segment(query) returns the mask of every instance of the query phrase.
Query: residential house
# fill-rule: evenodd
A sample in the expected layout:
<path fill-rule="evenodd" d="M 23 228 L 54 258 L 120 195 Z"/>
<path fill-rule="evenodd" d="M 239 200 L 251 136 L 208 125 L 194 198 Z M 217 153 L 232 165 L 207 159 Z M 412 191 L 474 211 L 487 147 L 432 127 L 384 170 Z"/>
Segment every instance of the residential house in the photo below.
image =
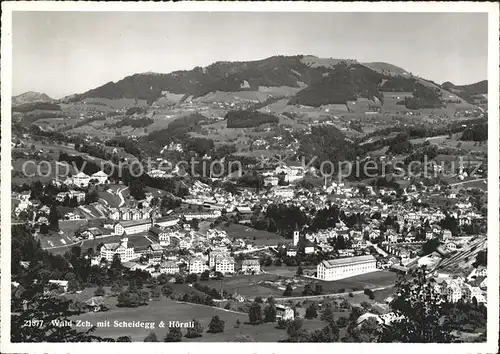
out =
<path fill-rule="evenodd" d="M 214 268 L 216 263 L 216 259 L 219 257 L 224 257 L 229 256 L 229 252 L 228 252 L 225 250 L 213 250 L 215 251 L 210 251 L 209 256 L 209 265 L 210 269 L 213 269 Z"/>
<path fill-rule="evenodd" d="M 170 236 L 168 232 L 156 226 L 152 226 L 149 230 L 149 234 L 161 245 L 159 246 L 169 246 L 170 244 Z"/>
<path fill-rule="evenodd" d="M 281 304 L 277 304 L 275 305 L 276 309 L 276 320 L 293 320 L 294 318 L 294 310 L 287 306 Z"/>
<path fill-rule="evenodd" d="M 148 263 L 151 264 L 157 264 L 161 262 L 163 257 L 164 252 L 162 247 L 157 243 L 153 243 L 149 245 L 144 253 L 144 254 L 148 256 Z"/>
<path fill-rule="evenodd" d="M 247 260 L 243 260 L 242 263 L 242 271 L 245 273 L 260 273 L 260 269 L 261 271 L 259 260 L 255 259 L 251 259 Z"/>
<path fill-rule="evenodd" d="M 79 172 L 79 173 L 74 176 L 73 175 L 72 181 L 74 185 L 81 187 L 87 187 L 89 183 L 90 179 L 90 176 L 82 172 Z"/>
<path fill-rule="evenodd" d="M 65 293 L 68 291 L 68 281 L 66 280 L 48 280 L 49 286 L 55 286 L 59 288 Z"/>
<path fill-rule="evenodd" d="M 94 179 L 97 180 L 97 184 L 105 184 L 107 183 L 108 175 L 104 172 L 101 170 L 91 175 L 90 179 Z"/>
<path fill-rule="evenodd" d="M 215 271 L 223 274 L 230 273 L 234 273 L 234 270 L 235 262 L 233 258 L 229 256 L 224 256 L 226 257 L 218 257 L 216 258 L 215 267 Z"/>
<path fill-rule="evenodd" d="M 179 268 L 178 264 L 174 261 L 170 260 L 169 260 L 162 262 L 160 265 L 160 273 L 170 274 L 174 274 L 179 273 Z"/>
<path fill-rule="evenodd" d="M 190 260 L 188 265 L 189 273 L 193 273 L 200 274 L 207 270 L 207 266 L 205 262 L 202 258 L 197 257 Z"/>

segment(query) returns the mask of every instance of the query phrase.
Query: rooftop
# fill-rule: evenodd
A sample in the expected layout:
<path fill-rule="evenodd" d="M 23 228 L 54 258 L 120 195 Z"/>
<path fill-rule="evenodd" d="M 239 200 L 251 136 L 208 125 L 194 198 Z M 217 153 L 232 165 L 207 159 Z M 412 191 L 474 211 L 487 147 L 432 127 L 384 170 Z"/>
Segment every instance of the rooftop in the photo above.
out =
<path fill-rule="evenodd" d="M 329 268 L 343 265 L 360 263 L 371 262 L 376 262 L 376 258 L 371 255 L 363 255 L 365 256 L 360 256 L 343 258 L 323 261 L 322 264 L 327 268 Z"/>

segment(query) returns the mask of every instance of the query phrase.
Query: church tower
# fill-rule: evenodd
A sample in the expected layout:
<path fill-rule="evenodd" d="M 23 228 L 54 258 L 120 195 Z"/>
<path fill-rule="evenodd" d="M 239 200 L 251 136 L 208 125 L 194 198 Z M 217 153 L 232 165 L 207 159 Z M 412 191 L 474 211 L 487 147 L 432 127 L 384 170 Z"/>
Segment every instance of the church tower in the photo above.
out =
<path fill-rule="evenodd" d="M 293 245 L 296 246 L 297 246 L 297 245 L 299 241 L 299 231 L 297 230 L 296 229 L 293 233 Z"/>

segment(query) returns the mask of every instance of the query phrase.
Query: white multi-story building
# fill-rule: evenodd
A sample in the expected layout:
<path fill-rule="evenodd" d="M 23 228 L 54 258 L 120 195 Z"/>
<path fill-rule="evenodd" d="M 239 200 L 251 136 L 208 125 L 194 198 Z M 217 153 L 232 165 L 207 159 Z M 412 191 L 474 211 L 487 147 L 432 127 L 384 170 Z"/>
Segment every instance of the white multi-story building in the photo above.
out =
<path fill-rule="evenodd" d="M 317 267 L 317 278 L 324 280 L 335 280 L 350 277 L 357 275 L 376 271 L 376 259 L 371 255 L 367 255 L 363 256 L 353 257 L 330 260 L 326 260 L 320 263 Z"/>
<path fill-rule="evenodd" d="M 206 270 L 208 269 L 208 268 L 205 262 L 202 258 L 194 258 L 189 261 L 189 273 L 194 273 L 198 274 L 202 273 Z"/>
<path fill-rule="evenodd" d="M 216 258 L 215 267 L 215 271 L 223 274 L 230 273 L 234 273 L 234 268 L 235 262 L 233 258 L 231 257 L 228 256 L 224 257 L 218 257 Z"/>
<path fill-rule="evenodd" d="M 160 265 L 160 273 L 171 274 L 175 274 L 179 272 L 179 267 L 177 263 L 174 261 L 169 260 L 162 262 Z"/>
<path fill-rule="evenodd" d="M 80 172 L 74 176 L 73 175 L 72 182 L 72 183 L 77 186 L 86 187 L 88 186 L 90 180 L 90 176 L 82 172 Z"/>
<path fill-rule="evenodd" d="M 245 273 L 250 273 L 254 272 L 255 273 L 259 273 L 260 271 L 260 265 L 259 260 L 253 259 L 249 260 L 243 260 L 242 263 L 242 271 Z"/>
<path fill-rule="evenodd" d="M 151 225 L 151 221 L 149 220 L 131 220 L 127 221 L 120 221 L 122 222 L 116 224 L 115 227 L 115 234 L 119 235 L 125 233 L 128 235 L 137 234 L 137 233 L 146 232 L 150 229 Z M 121 228 L 118 226 L 119 224 Z M 122 231 L 122 233 L 118 232 Z"/>
<path fill-rule="evenodd" d="M 210 269 L 214 268 L 216 263 L 217 258 L 221 258 L 229 256 L 229 253 L 226 251 L 210 251 L 209 256 L 209 265 Z"/>
<path fill-rule="evenodd" d="M 100 253 L 100 257 L 105 259 L 109 262 L 111 262 L 115 254 L 119 254 L 121 262 L 126 262 L 134 258 L 135 258 L 135 254 L 133 246 L 129 248 L 128 242 L 128 238 L 124 236 L 119 243 L 112 243 L 104 244 L 101 248 Z"/>

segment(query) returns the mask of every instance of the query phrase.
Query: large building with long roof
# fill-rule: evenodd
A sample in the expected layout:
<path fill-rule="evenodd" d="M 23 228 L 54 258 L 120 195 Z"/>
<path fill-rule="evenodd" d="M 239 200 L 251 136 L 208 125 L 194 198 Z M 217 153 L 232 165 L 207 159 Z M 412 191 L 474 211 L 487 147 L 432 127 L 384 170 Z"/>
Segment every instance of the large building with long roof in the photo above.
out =
<path fill-rule="evenodd" d="M 371 255 L 365 255 L 363 256 L 351 257 L 322 261 L 317 267 L 317 278 L 323 280 L 336 280 L 376 271 L 376 259 Z"/>

